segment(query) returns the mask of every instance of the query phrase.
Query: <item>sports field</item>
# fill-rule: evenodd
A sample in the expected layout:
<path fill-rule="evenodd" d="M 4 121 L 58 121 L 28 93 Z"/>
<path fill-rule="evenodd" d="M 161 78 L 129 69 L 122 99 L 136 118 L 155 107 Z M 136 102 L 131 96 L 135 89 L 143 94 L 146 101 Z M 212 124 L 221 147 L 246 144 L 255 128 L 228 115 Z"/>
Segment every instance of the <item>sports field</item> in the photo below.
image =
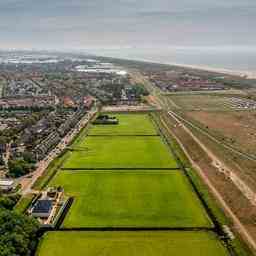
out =
<path fill-rule="evenodd" d="M 116 125 L 92 125 L 89 132 L 89 135 L 157 135 L 157 131 L 154 126 L 154 125 L 149 116 L 150 115 L 144 114 L 110 114 L 110 116 L 114 116 L 118 118 L 120 124 Z"/>
<path fill-rule="evenodd" d="M 93 256 L 107 256 L 111 255 L 134 256 L 162 256 L 171 255 L 176 256 L 180 255 L 201 256 L 225 256 L 229 255 L 225 248 L 217 238 L 214 233 L 208 232 L 179 232 L 177 231 L 167 232 L 87 232 L 49 232 L 45 234 L 37 251 L 37 256 L 67 256 L 71 255 L 78 256 L 82 256 L 86 255 Z"/>
<path fill-rule="evenodd" d="M 60 171 L 49 186 L 63 186 L 66 194 L 76 197 L 64 221 L 63 228 L 94 227 L 210 227 L 211 223 L 199 200 L 193 192 L 187 180 L 180 171 L 106 171 Z"/>
<path fill-rule="evenodd" d="M 227 251 L 214 232 L 208 231 L 213 228 L 213 224 L 199 199 L 193 190 L 187 178 L 179 168 L 174 157 L 155 127 L 149 116 L 145 114 L 111 114 L 119 119 L 119 125 L 92 125 L 87 136 L 80 136 L 72 145 L 65 161 L 61 168 L 50 182 L 49 186 L 63 186 L 66 195 L 75 198 L 64 219 L 59 231 L 52 231 L 44 234 L 37 251 L 37 256 L 64 256 L 68 255 L 81 256 L 87 255 L 92 256 L 106 255 L 143 256 L 187 255 L 194 256 L 228 256 Z M 96 231 L 102 228 L 125 228 L 130 231 Z M 183 231 L 162 231 L 168 228 L 179 228 Z M 147 227 L 151 231 L 144 231 Z M 72 228 L 78 230 L 72 232 Z M 91 231 L 85 231 L 87 227 Z"/>
<path fill-rule="evenodd" d="M 62 167 L 65 168 L 79 168 L 84 169 L 111 168 L 177 168 L 177 164 L 166 144 L 163 141 L 160 136 L 138 136 L 140 137 L 132 136 L 133 137 L 127 136 L 87 136 L 79 144 L 74 146 L 70 156 L 65 162 Z"/>

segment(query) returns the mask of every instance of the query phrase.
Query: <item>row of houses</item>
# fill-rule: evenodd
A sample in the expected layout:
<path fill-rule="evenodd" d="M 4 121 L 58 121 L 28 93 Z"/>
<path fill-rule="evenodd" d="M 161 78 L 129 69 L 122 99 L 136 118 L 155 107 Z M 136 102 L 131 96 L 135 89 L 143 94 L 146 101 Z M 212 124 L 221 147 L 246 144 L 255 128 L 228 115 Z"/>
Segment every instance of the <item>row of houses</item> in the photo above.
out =
<path fill-rule="evenodd" d="M 0 100 L 0 108 L 3 109 L 10 109 L 29 108 L 36 108 L 34 107 L 41 108 L 45 108 L 54 107 L 59 102 L 57 97 L 55 96 L 36 96 L 38 97 L 20 98 L 4 98 Z"/>
<path fill-rule="evenodd" d="M 44 158 L 46 154 L 60 142 L 62 137 L 64 137 L 71 129 L 75 127 L 75 126 L 79 121 L 85 114 L 86 113 L 86 109 L 84 108 L 80 108 L 82 109 L 79 109 L 64 122 L 57 130 L 58 131 L 54 131 L 47 136 L 42 142 L 33 149 L 33 152 L 37 160 L 40 160 Z"/>
<path fill-rule="evenodd" d="M 74 127 L 83 116 L 86 112 L 87 111 L 83 108 L 78 110 L 58 128 L 58 133 L 63 137 L 70 129 Z"/>
<path fill-rule="evenodd" d="M 53 132 L 47 136 L 41 143 L 34 148 L 33 152 L 35 155 L 36 159 L 40 160 L 44 158 L 44 157 L 52 148 L 58 144 L 61 139 L 61 138 L 58 133 L 59 132 Z"/>

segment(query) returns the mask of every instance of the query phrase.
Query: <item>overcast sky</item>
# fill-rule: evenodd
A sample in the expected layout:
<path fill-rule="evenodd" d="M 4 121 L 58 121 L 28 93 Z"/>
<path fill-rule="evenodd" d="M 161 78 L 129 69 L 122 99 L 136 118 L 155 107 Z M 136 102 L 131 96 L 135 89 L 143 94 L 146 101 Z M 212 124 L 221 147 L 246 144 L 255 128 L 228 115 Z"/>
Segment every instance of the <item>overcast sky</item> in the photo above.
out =
<path fill-rule="evenodd" d="M 81 49 L 91 48 L 146 47 L 187 46 L 221 46 L 226 45 L 251 46 L 256 45 L 256 0 L 0 0 L 0 48 L 45 48 L 68 49 L 72 48 Z"/>

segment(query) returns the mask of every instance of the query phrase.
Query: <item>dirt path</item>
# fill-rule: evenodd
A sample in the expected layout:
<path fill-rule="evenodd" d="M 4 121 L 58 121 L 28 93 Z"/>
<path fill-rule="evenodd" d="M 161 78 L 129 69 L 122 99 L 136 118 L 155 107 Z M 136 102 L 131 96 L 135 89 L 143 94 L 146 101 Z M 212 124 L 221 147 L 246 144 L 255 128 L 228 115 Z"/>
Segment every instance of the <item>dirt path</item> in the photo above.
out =
<path fill-rule="evenodd" d="M 183 121 L 195 129 L 202 133 L 216 143 L 233 152 L 244 158 L 249 160 L 252 161 L 256 162 L 256 156 L 254 155 L 249 154 L 242 152 L 235 148 L 220 141 L 210 134 L 201 128 L 197 126 L 191 122 L 183 118 L 172 111 L 168 111 L 170 112 L 174 115 L 179 119 Z"/>
<path fill-rule="evenodd" d="M 224 173 L 227 178 L 231 179 L 233 183 L 243 194 L 250 202 L 251 204 L 255 206 L 256 204 L 256 194 L 239 176 L 232 170 L 226 165 L 211 151 L 195 136 L 194 135 L 184 124 L 183 126 L 185 130 L 185 128 L 194 136 L 193 138 L 200 146 L 209 156 L 213 161 L 213 164 L 220 172 Z M 170 111 L 167 113 L 173 117 L 174 118 L 175 116 L 175 120 L 179 120 L 181 124 L 183 124 L 180 120 L 188 124 L 194 128 L 197 128 L 192 123 L 179 116 L 178 114 L 173 112 L 174 111 Z M 222 145 L 217 139 L 213 141 L 217 142 Z M 203 134 L 207 134 L 206 132 Z"/>
<path fill-rule="evenodd" d="M 204 173 L 200 166 L 195 162 L 193 160 L 179 139 L 173 134 L 168 126 L 163 119 L 162 121 L 166 128 L 175 138 L 178 142 L 182 149 L 185 153 L 192 164 L 198 172 L 198 173 L 210 189 L 216 198 L 220 203 L 225 211 L 231 218 L 237 230 L 242 236 L 248 242 L 252 248 L 256 251 L 256 243 L 255 241 L 250 234 L 230 208 L 225 201 L 221 195 L 214 186 L 208 178 Z M 201 142 L 176 116 L 170 112 L 169 111 L 169 115 L 188 133 L 208 155 L 210 158 L 216 161 L 220 162 L 218 158 L 208 149 Z"/>

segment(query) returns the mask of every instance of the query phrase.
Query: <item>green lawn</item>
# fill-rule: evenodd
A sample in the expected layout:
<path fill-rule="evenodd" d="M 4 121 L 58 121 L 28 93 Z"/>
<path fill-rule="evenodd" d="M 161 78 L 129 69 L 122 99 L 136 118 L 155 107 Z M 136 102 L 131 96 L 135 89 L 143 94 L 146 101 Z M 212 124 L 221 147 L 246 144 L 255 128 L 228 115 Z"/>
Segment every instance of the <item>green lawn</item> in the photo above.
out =
<path fill-rule="evenodd" d="M 73 147 L 73 151 L 69 158 L 64 163 L 62 167 L 65 168 L 79 168 L 83 169 L 98 168 L 171 168 L 177 168 L 177 164 L 170 151 L 159 136 L 123 137 L 101 136 L 100 137 L 88 136 L 80 144 Z"/>
<path fill-rule="evenodd" d="M 22 197 L 15 206 L 14 209 L 14 211 L 20 213 L 24 213 L 28 208 L 35 196 L 33 194 L 29 194 L 27 195 Z"/>
<path fill-rule="evenodd" d="M 66 193 L 71 196 L 75 196 L 75 200 L 64 221 L 63 227 L 67 228 L 90 227 L 209 227 L 212 225 L 207 215 L 200 202 L 192 190 L 185 176 L 179 171 L 59 171 L 57 175 L 49 186 L 63 186 Z"/>
<path fill-rule="evenodd" d="M 89 130 L 89 135 L 156 135 L 157 133 L 153 123 L 150 119 L 149 115 L 145 114 L 116 114 L 114 113 L 109 115 L 114 116 L 119 119 L 119 124 L 117 125 L 92 125 L 90 131 Z"/>
<path fill-rule="evenodd" d="M 127 256 L 188 256 L 228 256 L 229 254 L 225 248 L 217 238 L 214 233 L 208 232 L 180 232 L 176 231 L 170 232 L 77 232 L 49 232 L 44 235 L 37 251 L 37 256 L 82 256 L 86 255 L 91 256 L 120 256 L 118 255 Z"/>

